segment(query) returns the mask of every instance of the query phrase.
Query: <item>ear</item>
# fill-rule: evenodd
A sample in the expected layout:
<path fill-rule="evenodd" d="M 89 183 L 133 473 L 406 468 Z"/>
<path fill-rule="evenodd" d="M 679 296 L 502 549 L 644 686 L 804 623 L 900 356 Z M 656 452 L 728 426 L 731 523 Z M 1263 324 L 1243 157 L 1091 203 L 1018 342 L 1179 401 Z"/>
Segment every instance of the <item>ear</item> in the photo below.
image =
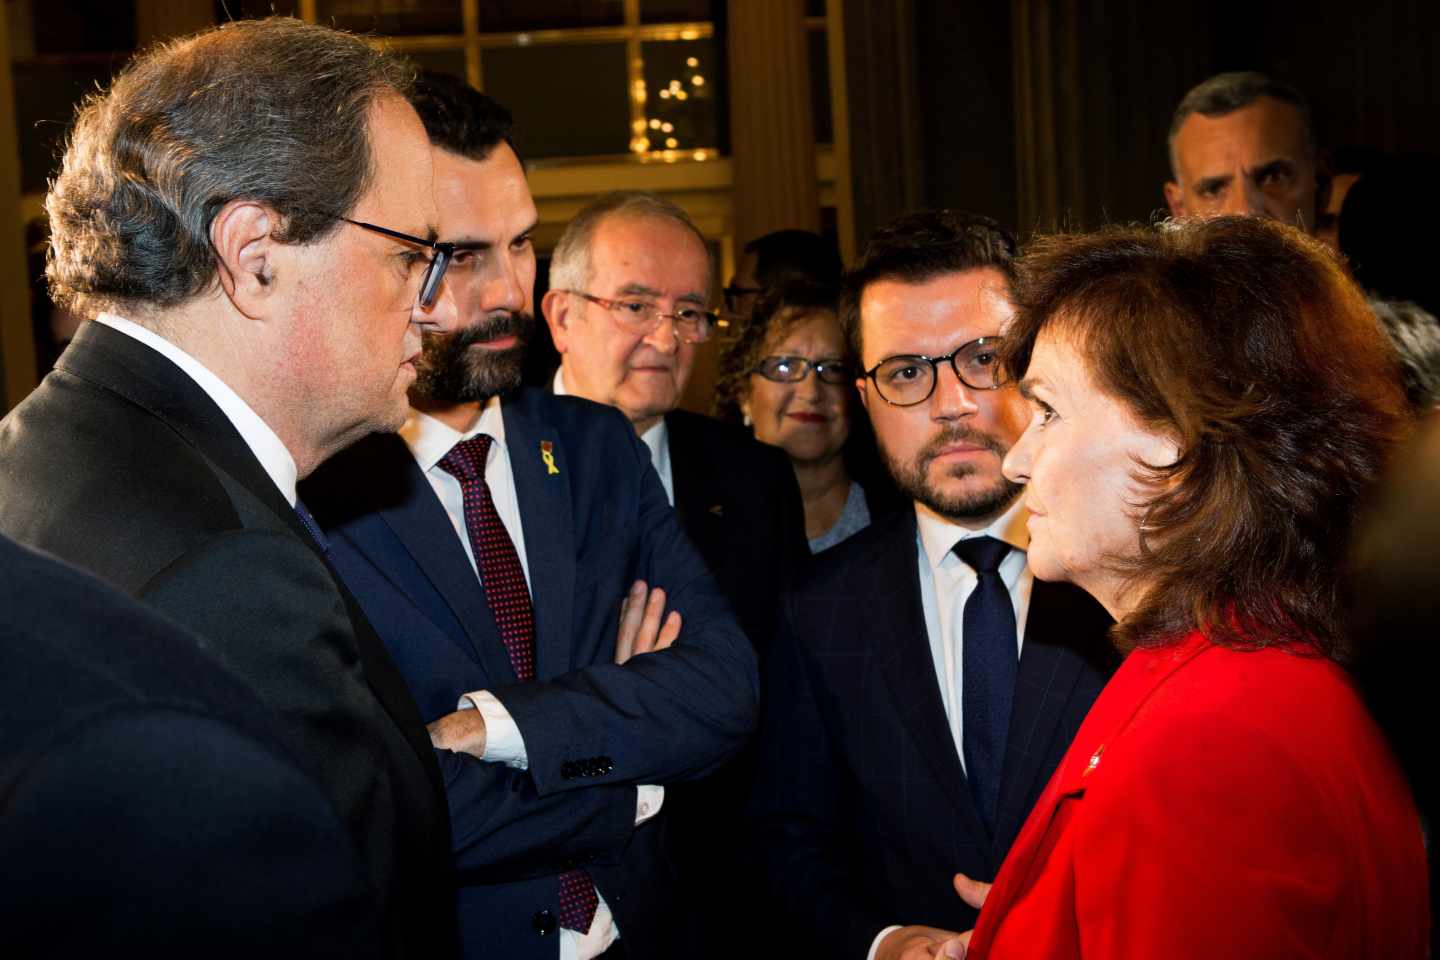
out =
<path fill-rule="evenodd" d="M 221 287 L 238 310 L 247 317 L 255 318 L 264 314 L 277 293 L 274 281 L 277 265 L 275 261 L 280 245 L 270 235 L 279 225 L 280 217 L 272 208 L 251 200 L 237 199 L 226 204 L 211 223 L 211 240 L 219 260 L 218 274 Z"/>
<path fill-rule="evenodd" d="M 544 296 L 541 305 L 542 313 L 549 329 L 552 341 L 558 353 L 564 355 L 568 350 L 568 327 L 571 320 L 570 311 L 572 302 L 569 295 L 557 290 L 548 290 Z"/>
<path fill-rule="evenodd" d="M 1176 218 L 1180 218 L 1185 216 L 1183 192 L 1178 184 L 1172 181 L 1164 184 L 1164 194 L 1172 216 Z"/>
<path fill-rule="evenodd" d="M 869 402 L 868 389 L 869 383 L 868 379 L 863 377 L 855 379 L 855 385 L 861 406 L 869 413 Z"/>

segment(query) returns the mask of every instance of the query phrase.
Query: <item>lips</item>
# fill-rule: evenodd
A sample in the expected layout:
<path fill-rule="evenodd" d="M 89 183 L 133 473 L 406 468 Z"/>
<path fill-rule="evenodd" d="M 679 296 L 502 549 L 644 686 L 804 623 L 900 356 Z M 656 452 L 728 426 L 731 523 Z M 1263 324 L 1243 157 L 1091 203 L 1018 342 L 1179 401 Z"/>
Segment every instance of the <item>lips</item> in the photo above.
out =
<path fill-rule="evenodd" d="M 799 422 L 809 424 L 822 424 L 827 422 L 829 418 L 821 414 L 807 413 L 789 413 L 788 417 Z"/>

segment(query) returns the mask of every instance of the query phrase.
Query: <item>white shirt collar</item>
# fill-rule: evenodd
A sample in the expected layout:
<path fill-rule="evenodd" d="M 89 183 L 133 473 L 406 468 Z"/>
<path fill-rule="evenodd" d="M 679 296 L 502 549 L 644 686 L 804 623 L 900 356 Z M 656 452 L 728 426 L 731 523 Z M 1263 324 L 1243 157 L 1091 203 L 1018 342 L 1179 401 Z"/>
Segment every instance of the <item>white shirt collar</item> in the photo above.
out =
<path fill-rule="evenodd" d="M 238 394 L 195 358 L 174 344 L 147 328 L 112 313 L 102 313 L 94 320 L 146 345 L 171 361 L 193 380 L 217 405 L 233 425 L 267 474 L 292 506 L 297 502 L 297 468 L 292 455 L 277 435 Z"/>
<path fill-rule="evenodd" d="M 649 450 L 653 464 L 668 499 L 673 507 L 674 501 L 674 489 L 668 440 L 668 431 L 665 419 L 663 415 L 655 424 L 645 430 L 640 437 Z M 553 393 L 558 396 L 568 395 L 561 367 L 556 371 L 552 384 Z"/>
<path fill-rule="evenodd" d="M 989 536 L 1007 543 L 1021 552 L 1028 550 L 1029 540 L 1027 522 L 1028 515 L 1022 494 L 1016 501 L 985 528 L 974 531 L 946 519 L 919 503 L 915 504 L 918 532 L 922 547 L 933 569 L 938 568 L 960 541 L 972 537 Z"/>
<path fill-rule="evenodd" d="M 498 455 L 503 455 L 505 448 L 505 431 L 499 396 L 493 396 L 486 402 L 477 421 L 468 431 L 460 432 L 428 414 L 412 409 L 406 421 L 398 432 L 411 451 L 422 471 L 429 472 L 457 443 L 480 434 L 488 434 L 494 441 L 487 456 L 487 465 Z"/>

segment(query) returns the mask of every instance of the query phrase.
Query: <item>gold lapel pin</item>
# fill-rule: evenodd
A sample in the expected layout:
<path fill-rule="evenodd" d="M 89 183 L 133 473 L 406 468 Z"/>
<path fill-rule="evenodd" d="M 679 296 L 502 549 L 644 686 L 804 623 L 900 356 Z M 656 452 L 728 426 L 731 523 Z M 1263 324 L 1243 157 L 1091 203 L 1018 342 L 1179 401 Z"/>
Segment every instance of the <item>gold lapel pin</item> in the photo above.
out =
<path fill-rule="evenodd" d="M 551 441 L 540 441 L 540 447 L 541 457 L 547 469 L 547 475 L 558 475 L 560 472 L 555 462 L 553 449 L 555 448 Z"/>

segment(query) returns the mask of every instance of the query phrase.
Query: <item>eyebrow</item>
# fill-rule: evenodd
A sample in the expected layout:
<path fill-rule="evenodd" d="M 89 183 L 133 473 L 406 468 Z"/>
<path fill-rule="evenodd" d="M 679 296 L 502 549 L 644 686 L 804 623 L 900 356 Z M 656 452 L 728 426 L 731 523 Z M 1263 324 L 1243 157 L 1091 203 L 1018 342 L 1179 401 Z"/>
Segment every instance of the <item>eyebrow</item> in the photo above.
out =
<path fill-rule="evenodd" d="M 1270 174 L 1293 173 L 1296 165 L 1290 160 L 1283 158 L 1278 158 L 1253 169 L 1248 173 L 1252 180 L 1259 180 Z"/>
<path fill-rule="evenodd" d="M 1233 174 L 1225 174 L 1216 176 L 1206 177 L 1202 178 L 1195 183 L 1194 188 L 1197 191 L 1203 191 L 1215 189 L 1229 185 L 1233 180 Z"/>
<path fill-rule="evenodd" d="M 494 248 L 496 244 L 489 240 L 468 239 L 456 240 L 453 245 L 457 251 L 476 251 L 483 252 Z M 510 242 L 532 233 L 538 226 L 538 218 L 522 230 L 510 238 Z"/>
<path fill-rule="evenodd" d="M 1037 399 L 1035 392 L 1036 384 L 1042 382 L 1039 378 L 1028 377 L 1021 380 L 1017 385 L 1018 392 L 1027 400 L 1033 401 Z"/>
<path fill-rule="evenodd" d="M 638 283 L 630 283 L 621 287 L 617 294 L 622 296 L 627 295 L 644 296 L 656 299 L 661 299 L 665 295 L 659 290 Z M 706 301 L 705 295 L 691 292 L 682 294 L 676 297 L 676 301 L 692 302 L 704 305 Z"/>

